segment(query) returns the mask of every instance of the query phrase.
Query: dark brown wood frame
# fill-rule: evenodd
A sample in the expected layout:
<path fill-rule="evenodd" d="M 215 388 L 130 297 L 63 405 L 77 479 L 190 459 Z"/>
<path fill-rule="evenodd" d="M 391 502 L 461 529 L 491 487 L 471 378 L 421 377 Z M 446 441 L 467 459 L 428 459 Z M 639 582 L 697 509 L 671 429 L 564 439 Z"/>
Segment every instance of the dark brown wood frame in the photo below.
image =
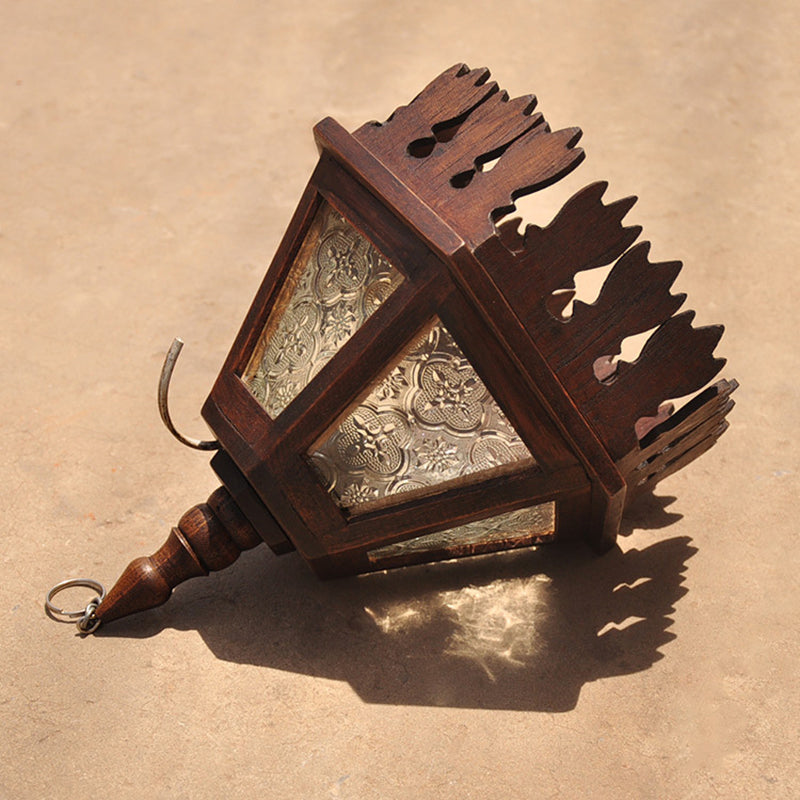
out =
<path fill-rule="evenodd" d="M 560 418 L 546 392 L 553 389 L 553 375 L 535 354 L 535 346 L 507 308 L 490 320 L 485 312 L 488 291 L 492 301 L 501 300 L 465 243 L 332 119 L 323 120 L 314 130 L 322 156 L 202 413 L 216 436 L 288 536 L 319 574 L 328 575 L 382 568 L 365 555 L 376 546 L 412 538 L 518 508 L 567 497 L 580 506 L 590 492 L 597 522 L 588 538 L 601 544 L 609 495 L 604 479 L 615 489 L 625 488 L 610 460 L 607 475 L 600 475 L 592 460 L 581 454 L 588 438 L 585 424 L 570 426 L 563 421 L 574 408 L 562 401 Z M 433 316 L 440 317 L 537 459 L 537 465 L 496 479 L 453 486 L 421 498 L 412 498 L 364 515 L 348 515 L 329 497 L 303 456 L 368 390 Z M 322 200 L 334 206 L 404 274 L 406 280 L 276 420 L 271 419 L 240 379 L 317 209 Z M 559 511 L 558 535 L 576 535 L 578 531 L 567 523 Z"/>
<path fill-rule="evenodd" d="M 708 450 L 725 430 L 736 382 L 722 380 L 709 386 L 677 412 L 666 400 L 700 391 L 725 363 L 712 355 L 723 327 L 693 328 L 693 312 L 676 313 L 686 297 L 669 293 L 681 263 L 649 263 L 647 241 L 632 246 L 642 229 L 621 225 L 636 197 L 603 204 L 604 183 L 588 185 L 569 200 L 547 228 L 501 220 L 514 206 L 514 198 L 551 185 L 583 160 L 577 127 L 552 132 L 529 95 L 511 100 L 484 71 L 457 65 L 446 71 L 383 123 L 367 123 L 351 135 L 328 117 L 314 128 L 320 159 L 202 412 L 223 448 L 211 461 L 224 486 L 186 513 L 159 551 L 130 565 L 94 615 L 105 622 L 163 602 L 179 581 L 228 566 L 243 550 L 265 541 L 277 554 L 296 548 L 321 576 L 338 575 L 530 544 L 535 535 L 377 558 L 368 554 L 378 548 L 532 505 L 555 502 L 555 538 L 583 536 L 600 552 L 613 546 L 626 503 Z M 445 325 L 535 457 L 516 466 L 351 512 L 341 509 L 319 481 L 306 455 L 353 407 L 435 317 Z M 382 252 L 405 279 L 280 415 L 272 420 L 241 379 L 317 211 L 322 202 L 330 204 Z M 579 271 L 614 264 L 594 304 L 576 302 L 569 320 L 559 313 Z M 636 362 L 614 361 L 626 336 L 654 329 Z"/>

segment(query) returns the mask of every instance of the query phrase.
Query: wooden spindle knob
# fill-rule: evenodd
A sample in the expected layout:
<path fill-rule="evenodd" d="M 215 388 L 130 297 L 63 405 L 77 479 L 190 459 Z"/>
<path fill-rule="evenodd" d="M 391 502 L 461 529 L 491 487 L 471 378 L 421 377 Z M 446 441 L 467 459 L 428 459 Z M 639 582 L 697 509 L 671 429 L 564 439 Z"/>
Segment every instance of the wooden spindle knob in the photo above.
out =
<path fill-rule="evenodd" d="M 176 586 L 186 580 L 223 569 L 233 563 L 243 551 L 254 547 L 263 541 L 244 516 L 226 489 L 221 487 L 212 493 L 207 502 L 193 507 L 184 514 L 163 545 L 151 556 L 138 558 L 131 562 L 95 612 L 95 616 L 104 623 L 163 604 Z"/>

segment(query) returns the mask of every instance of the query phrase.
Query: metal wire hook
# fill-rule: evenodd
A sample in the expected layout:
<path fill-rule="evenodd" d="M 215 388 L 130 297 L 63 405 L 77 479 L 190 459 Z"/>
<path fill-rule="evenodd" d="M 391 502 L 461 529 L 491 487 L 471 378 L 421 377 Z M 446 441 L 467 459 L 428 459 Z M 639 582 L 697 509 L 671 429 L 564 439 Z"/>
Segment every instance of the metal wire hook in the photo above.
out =
<path fill-rule="evenodd" d="M 183 444 L 191 448 L 201 450 L 215 450 L 221 446 L 217 440 L 201 440 L 184 436 L 177 431 L 171 419 L 168 406 L 168 391 L 175 364 L 184 344 L 183 340 L 176 337 L 173 341 L 166 355 L 159 380 L 158 395 L 158 403 L 160 416 L 165 426 L 175 438 Z"/>

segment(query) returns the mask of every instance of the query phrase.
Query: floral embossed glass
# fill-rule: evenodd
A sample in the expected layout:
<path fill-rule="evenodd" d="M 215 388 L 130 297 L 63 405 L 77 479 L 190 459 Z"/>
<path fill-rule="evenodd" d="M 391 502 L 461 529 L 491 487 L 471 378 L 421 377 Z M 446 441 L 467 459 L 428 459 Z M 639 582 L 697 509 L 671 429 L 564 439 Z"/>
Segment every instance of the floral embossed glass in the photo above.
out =
<path fill-rule="evenodd" d="M 553 501 L 505 513 L 445 530 L 374 549 L 367 554 L 372 563 L 419 553 L 446 550 L 453 554 L 467 554 L 493 549 L 525 546 L 552 538 L 555 532 L 555 505 Z"/>
<path fill-rule="evenodd" d="M 316 214 L 244 374 L 244 382 L 272 418 L 277 417 L 386 299 L 402 281 L 402 276 L 374 246 L 327 203 L 323 203 Z"/>
<path fill-rule="evenodd" d="M 308 454 L 323 483 L 340 506 L 358 512 L 370 510 L 379 501 L 408 499 L 408 493 L 423 494 L 443 484 L 476 476 L 485 479 L 492 470 L 499 473 L 535 463 L 532 455 L 445 327 L 437 319 L 411 346 L 396 365 L 373 388 L 364 401 L 343 420 Z"/>

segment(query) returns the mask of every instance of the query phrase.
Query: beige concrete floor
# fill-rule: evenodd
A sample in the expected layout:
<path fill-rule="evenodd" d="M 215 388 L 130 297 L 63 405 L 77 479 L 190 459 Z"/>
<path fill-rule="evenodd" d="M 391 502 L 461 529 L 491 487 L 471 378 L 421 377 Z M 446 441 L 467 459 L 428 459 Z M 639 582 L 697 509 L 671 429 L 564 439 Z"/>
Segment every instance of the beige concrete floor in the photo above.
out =
<path fill-rule="evenodd" d="M 0 387 L 4 424 L 0 679 L 0 795 L 3 799 L 82 797 L 145 798 L 794 798 L 798 796 L 798 448 L 791 426 L 798 417 L 798 58 L 799 7 L 790 0 L 724 1 L 504 3 L 336 0 L 323 4 L 259 2 L 48 2 L 2 3 L 0 94 L 0 341 L 5 379 Z M 188 342 L 173 387 L 173 413 L 189 434 L 206 435 L 198 413 L 316 159 L 310 126 L 329 113 L 350 129 L 406 102 L 434 75 L 456 61 L 488 66 L 512 95 L 535 90 L 552 126 L 581 125 L 588 158 L 564 189 L 525 208 L 546 216 L 572 190 L 600 177 L 610 180 L 610 197 L 641 196 L 629 220 L 643 225 L 656 259 L 686 261 L 678 284 L 703 323 L 726 322 L 724 375 L 741 380 L 731 430 L 711 453 L 668 481 L 627 523 L 619 551 L 599 560 L 585 553 L 533 553 L 323 584 L 293 555 L 277 559 L 264 547 L 246 554 L 228 571 L 182 587 L 167 607 L 84 640 L 42 614 L 43 593 L 64 576 L 89 575 L 110 584 L 130 558 L 153 551 L 186 507 L 205 499 L 216 483 L 204 456 L 178 446 L 157 420 L 155 387 L 164 351 L 176 333 Z"/>

